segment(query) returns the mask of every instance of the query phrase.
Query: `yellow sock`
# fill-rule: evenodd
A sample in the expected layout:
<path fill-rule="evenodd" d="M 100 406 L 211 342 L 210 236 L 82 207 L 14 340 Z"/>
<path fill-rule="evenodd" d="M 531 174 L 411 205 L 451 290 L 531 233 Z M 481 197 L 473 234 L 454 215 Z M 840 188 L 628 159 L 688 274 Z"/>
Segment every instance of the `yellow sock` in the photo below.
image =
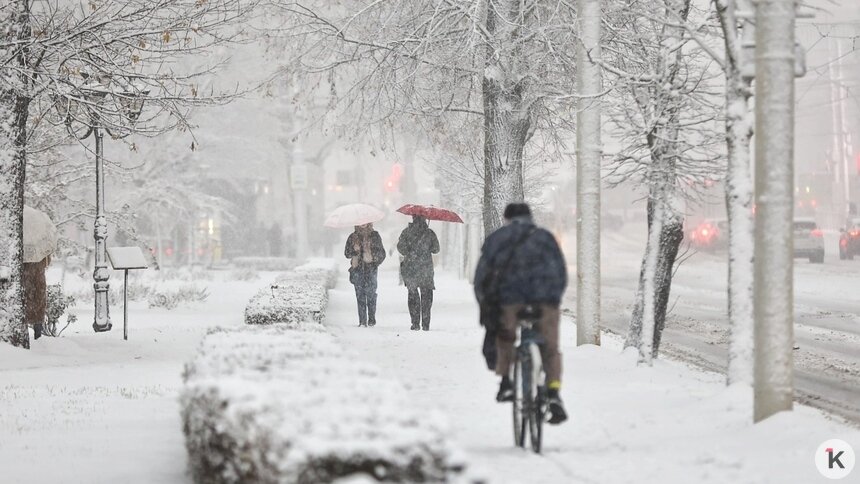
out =
<path fill-rule="evenodd" d="M 560 390 L 561 386 L 561 384 L 560 380 L 553 380 L 548 383 L 548 386 L 547 384 L 548 389 L 556 390 Z"/>

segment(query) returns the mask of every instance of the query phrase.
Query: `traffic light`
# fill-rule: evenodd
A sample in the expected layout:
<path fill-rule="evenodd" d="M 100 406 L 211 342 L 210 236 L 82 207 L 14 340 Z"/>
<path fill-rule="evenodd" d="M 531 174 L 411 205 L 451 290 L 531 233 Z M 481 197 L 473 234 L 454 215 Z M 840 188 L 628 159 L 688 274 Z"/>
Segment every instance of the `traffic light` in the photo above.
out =
<path fill-rule="evenodd" d="M 386 178 L 384 187 L 387 192 L 396 192 L 400 190 L 400 182 L 403 175 L 403 169 L 402 165 L 398 163 L 393 163 L 390 175 Z"/>

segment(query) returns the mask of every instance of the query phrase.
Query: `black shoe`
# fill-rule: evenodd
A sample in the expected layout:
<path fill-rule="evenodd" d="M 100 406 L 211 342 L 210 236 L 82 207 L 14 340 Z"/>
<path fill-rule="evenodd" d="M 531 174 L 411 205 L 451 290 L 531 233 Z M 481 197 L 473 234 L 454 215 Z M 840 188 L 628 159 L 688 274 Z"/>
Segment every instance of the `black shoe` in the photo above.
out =
<path fill-rule="evenodd" d="M 420 330 L 420 325 L 416 323 L 413 323 L 410 329 L 414 331 L 416 331 Z"/>
<path fill-rule="evenodd" d="M 372 327 L 376 325 L 376 321 L 375 320 L 373 321 L 369 321 L 368 324 L 369 327 Z"/>
<path fill-rule="evenodd" d="M 548 423 L 555 425 L 559 424 L 567 420 L 568 417 L 557 390 L 551 390 L 548 391 L 547 398 L 548 408 L 550 416 Z"/>
<path fill-rule="evenodd" d="M 429 325 L 422 325 L 422 330 L 425 331 L 429 331 Z"/>
<path fill-rule="evenodd" d="M 500 383 L 499 389 L 496 398 L 496 402 L 508 402 L 513 401 L 514 397 L 514 391 L 512 383 L 508 377 L 503 377 Z"/>
<path fill-rule="evenodd" d="M 368 326 L 366 322 L 360 322 L 359 325 L 359 327 L 366 327 Z"/>

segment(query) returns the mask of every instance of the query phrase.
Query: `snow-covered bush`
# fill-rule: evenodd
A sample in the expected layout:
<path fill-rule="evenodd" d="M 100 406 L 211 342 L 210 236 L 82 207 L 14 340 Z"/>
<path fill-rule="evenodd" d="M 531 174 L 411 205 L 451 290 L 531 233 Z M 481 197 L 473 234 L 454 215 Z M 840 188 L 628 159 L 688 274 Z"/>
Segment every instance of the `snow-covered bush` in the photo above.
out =
<path fill-rule="evenodd" d="M 326 288 L 330 289 L 334 288 L 337 281 L 338 271 L 339 267 L 334 259 L 319 258 L 315 259 L 311 259 L 306 263 L 298 267 L 292 272 L 295 276 L 314 277 L 322 277 L 326 282 Z M 342 270 L 346 270 L 344 267 Z"/>
<path fill-rule="evenodd" d="M 140 301 L 147 300 L 154 291 L 154 282 L 144 282 L 139 279 L 130 279 L 128 289 L 128 301 Z M 91 285 L 70 294 L 76 301 L 83 302 L 91 302 L 94 298 L 94 292 Z M 109 290 L 109 301 L 122 301 L 123 297 L 123 284 L 121 281 L 117 283 L 112 281 Z"/>
<path fill-rule="evenodd" d="M 162 281 L 184 281 L 188 282 L 203 281 L 210 281 L 214 279 L 215 271 L 207 270 L 205 268 L 195 267 L 173 267 L 169 268 L 164 268 L 154 272 L 156 278 Z"/>
<path fill-rule="evenodd" d="M 231 271 L 229 277 L 231 280 L 244 281 L 251 281 L 256 280 L 260 278 L 259 272 L 253 268 L 247 267 L 237 267 Z"/>
<path fill-rule="evenodd" d="M 238 257 L 231 260 L 233 265 L 239 268 L 248 268 L 260 271 L 288 271 L 294 269 L 299 265 L 299 261 L 295 259 L 284 257 Z"/>
<path fill-rule="evenodd" d="M 77 320 L 77 316 L 71 313 L 67 313 L 66 324 L 61 327 L 60 322 L 61 316 L 66 313 L 67 309 L 73 307 L 76 303 L 76 298 L 72 295 L 66 295 L 63 293 L 62 286 L 58 284 L 47 285 L 46 298 L 46 306 L 45 323 L 43 326 L 43 333 L 44 335 L 57 337 L 71 324 Z"/>
<path fill-rule="evenodd" d="M 183 426 L 192 474 L 197 483 L 319 483 L 362 472 L 384 482 L 443 482 L 462 471 L 464 464 L 448 440 L 445 424 L 438 416 L 420 413 L 408 400 L 403 386 L 381 376 L 377 368 L 346 357 L 337 342 L 320 324 L 299 322 L 265 327 L 250 327 L 212 332 L 206 337 L 196 358 L 186 366 L 181 401 Z"/>
<path fill-rule="evenodd" d="M 282 323 L 293 323 L 303 321 L 313 321 L 320 323 L 324 319 L 328 288 L 333 286 L 336 272 L 334 262 L 326 259 L 320 259 L 301 266 L 278 277 L 274 284 L 258 292 L 249 302 L 245 310 L 245 324 L 262 325 Z"/>
<path fill-rule="evenodd" d="M 177 288 L 173 289 L 153 290 L 149 295 L 147 299 L 150 308 L 162 308 L 170 310 L 174 309 L 180 305 L 185 303 L 204 302 L 208 297 L 208 290 L 204 287 L 199 287 L 193 284 L 185 284 Z"/>

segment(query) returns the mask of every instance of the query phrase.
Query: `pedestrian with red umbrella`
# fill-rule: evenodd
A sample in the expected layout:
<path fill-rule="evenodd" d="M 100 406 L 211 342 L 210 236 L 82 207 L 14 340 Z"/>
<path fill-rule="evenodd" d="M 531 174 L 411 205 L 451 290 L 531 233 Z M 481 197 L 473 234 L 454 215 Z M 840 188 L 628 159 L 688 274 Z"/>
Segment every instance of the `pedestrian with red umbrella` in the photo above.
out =
<path fill-rule="evenodd" d="M 397 250 L 403 257 L 400 267 L 401 275 L 408 292 L 408 307 L 411 319 L 411 330 L 429 330 L 434 288 L 434 270 L 432 256 L 440 251 L 438 239 L 435 233 L 429 228 L 427 219 L 418 215 L 413 215 L 413 221 L 402 232 L 398 241 Z"/>
<path fill-rule="evenodd" d="M 434 269 L 432 256 L 440 251 L 440 247 L 437 236 L 428 226 L 428 219 L 449 221 L 462 223 L 462 219 L 455 213 L 441 208 L 416 205 L 405 205 L 397 211 L 407 215 L 412 215 L 413 221 L 402 232 L 399 238 L 397 246 L 398 252 L 403 256 L 400 269 L 402 278 L 408 292 L 408 306 L 412 323 L 411 329 L 429 331 L 433 299 L 434 283 Z"/>

